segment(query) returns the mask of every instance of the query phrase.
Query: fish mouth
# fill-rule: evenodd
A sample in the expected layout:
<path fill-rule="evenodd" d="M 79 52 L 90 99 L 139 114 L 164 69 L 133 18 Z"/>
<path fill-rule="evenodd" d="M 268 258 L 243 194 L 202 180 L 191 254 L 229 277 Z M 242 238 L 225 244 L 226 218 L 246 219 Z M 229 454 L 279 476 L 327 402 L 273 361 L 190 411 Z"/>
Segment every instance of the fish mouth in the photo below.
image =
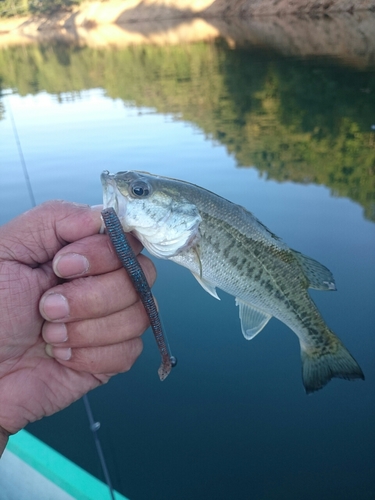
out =
<path fill-rule="evenodd" d="M 117 187 L 115 178 L 115 174 L 108 173 L 110 172 L 106 170 L 101 173 L 101 181 L 103 188 L 103 208 L 113 208 L 117 214 L 120 219 L 124 218 L 126 210 L 126 199 L 122 196 Z"/>

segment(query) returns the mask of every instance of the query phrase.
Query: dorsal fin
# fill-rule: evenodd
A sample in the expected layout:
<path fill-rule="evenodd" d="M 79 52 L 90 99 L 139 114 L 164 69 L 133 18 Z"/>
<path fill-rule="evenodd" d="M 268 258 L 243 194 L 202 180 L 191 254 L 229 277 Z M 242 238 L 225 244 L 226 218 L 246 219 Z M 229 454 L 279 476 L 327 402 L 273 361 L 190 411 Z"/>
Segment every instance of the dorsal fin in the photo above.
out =
<path fill-rule="evenodd" d="M 334 278 L 330 270 L 321 264 L 317 261 L 295 250 L 291 250 L 303 269 L 304 274 L 309 284 L 309 288 L 318 289 L 316 290 L 334 291 L 337 289 L 336 287 Z"/>

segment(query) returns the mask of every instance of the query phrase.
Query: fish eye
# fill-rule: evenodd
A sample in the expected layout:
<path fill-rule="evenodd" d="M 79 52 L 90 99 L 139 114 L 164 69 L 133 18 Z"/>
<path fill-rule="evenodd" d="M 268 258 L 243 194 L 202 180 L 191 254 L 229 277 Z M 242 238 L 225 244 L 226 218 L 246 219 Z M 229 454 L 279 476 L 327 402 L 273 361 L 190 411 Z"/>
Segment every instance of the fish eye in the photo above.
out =
<path fill-rule="evenodd" d="M 142 198 L 147 197 L 150 193 L 151 191 L 149 186 L 146 182 L 142 181 L 136 181 L 131 187 L 131 192 L 134 196 L 138 198 Z"/>

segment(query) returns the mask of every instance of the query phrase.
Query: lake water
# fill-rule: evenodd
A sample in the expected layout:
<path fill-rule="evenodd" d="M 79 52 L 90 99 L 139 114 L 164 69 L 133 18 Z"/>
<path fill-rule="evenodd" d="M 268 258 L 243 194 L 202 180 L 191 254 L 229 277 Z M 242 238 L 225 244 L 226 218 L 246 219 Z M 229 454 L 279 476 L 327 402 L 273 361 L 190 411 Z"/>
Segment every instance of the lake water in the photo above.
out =
<path fill-rule="evenodd" d="M 234 299 L 219 291 L 220 303 L 207 294 L 186 270 L 166 261 L 155 261 L 159 276 L 154 288 L 171 347 L 180 362 L 163 384 L 158 379 L 159 354 L 150 330 L 144 336 L 145 350 L 133 369 L 89 394 L 95 418 L 101 422 L 100 436 L 114 487 L 133 500 L 238 499 L 271 500 L 373 500 L 375 496 L 375 320 L 374 297 L 375 271 L 375 66 L 357 67 L 342 60 L 325 58 L 299 59 L 249 47 L 232 50 L 222 41 L 163 47 L 144 46 L 115 49 L 94 49 L 62 45 L 12 47 L 0 50 L 0 170 L 0 224 L 32 207 L 16 138 L 18 137 L 36 203 L 57 198 L 92 204 L 101 203 L 100 171 L 142 170 L 191 181 L 246 207 L 290 246 L 322 262 L 333 272 L 339 290 L 335 293 L 311 292 L 327 324 L 337 333 L 361 365 L 366 377 L 366 382 L 331 381 L 323 390 L 306 397 L 302 385 L 298 339 L 285 325 L 273 319 L 253 341 L 243 340 Z M 103 479 L 82 400 L 58 414 L 28 426 L 28 430 L 95 475 Z"/>

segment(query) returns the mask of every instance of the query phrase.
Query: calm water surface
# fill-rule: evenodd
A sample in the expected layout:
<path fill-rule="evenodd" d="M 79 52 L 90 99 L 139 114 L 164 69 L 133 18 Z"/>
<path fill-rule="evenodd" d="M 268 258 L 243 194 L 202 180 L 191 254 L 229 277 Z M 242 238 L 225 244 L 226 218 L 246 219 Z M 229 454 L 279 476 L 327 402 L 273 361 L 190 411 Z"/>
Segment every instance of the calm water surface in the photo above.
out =
<path fill-rule="evenodd" d="M 300 60 L 248 49 L 230 50 L 222 42 L 178 47 L 145 47 L 99 50 L 62 46 L 13 48 L 1 51 L 0 148 L 0 223 L 4 223 L 31 206 L 11 117 L 14 121 L 36 202 L 57 198 L 92 204 L 101 203 L 100 171 L 144 170 L 195 182 L 247 208 L 292 247 L 313 257 L 332 270 L 338 287 L 338 293 L 311 292 L 329 326 L 339 335 L 365 371 L 366 382 L 331 381 L 325 389 L 307 397 L 303 391 L 298 340 L 293 333 L 274 318 L 251 343 L 242 338 L 235 300 L 220 291 L 220 303 L 204 292 L 187 270 L 168 262 L 156 261 L 158 277 L 154 290 L 174 354 L 179 358 L 178 366 L 163 384 L 158 380 L 159 353 L 149 330 L 144 336 L 145 350 L 133 369 L 89 394 L 95 418 L 101 422 L 100 436 L 115 488 L 133 500 L 205 499 L 308 500 L 373 500 L 375 496 L 375 444 L 374 293 L 375 265 L 374 207 L 375 139 L 371 126 L 375 123 L 375 68 L 358 69 L 330 59 Z M 103 479 L 81 400 L 62 412 L 29 426 L 28 430 L 95 475 Z"/>

